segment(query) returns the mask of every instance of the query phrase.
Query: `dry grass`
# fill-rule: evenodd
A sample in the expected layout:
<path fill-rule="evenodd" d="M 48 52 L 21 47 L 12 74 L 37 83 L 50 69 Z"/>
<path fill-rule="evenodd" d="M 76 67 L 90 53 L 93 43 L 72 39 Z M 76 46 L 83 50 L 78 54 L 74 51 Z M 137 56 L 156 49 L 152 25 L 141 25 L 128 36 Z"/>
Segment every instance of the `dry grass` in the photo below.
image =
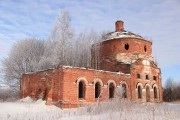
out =
<path fill-rule="evenodd" d="M 8 102 L 4 103 L 0 103 L 0 120 L 53 120 L 136 120 L 134 119 L 141 120 L 179 120 L 180 108 L 180 104 L 176 103 L 177 104 L 171 103 L 137 103 L 122 99 L 116 99 L 112 101 L 105 103 L 97 103 L 93 106 L 89 107 L 76 108 L 72 109 L 65 109 L 63 110 L 54 106 L 49 106 L 45 105 L 45 102 L 41 101 L 31 102 L 33 101 L 24 102 L 26 101 L 14 102 L 10 103 Z"/>

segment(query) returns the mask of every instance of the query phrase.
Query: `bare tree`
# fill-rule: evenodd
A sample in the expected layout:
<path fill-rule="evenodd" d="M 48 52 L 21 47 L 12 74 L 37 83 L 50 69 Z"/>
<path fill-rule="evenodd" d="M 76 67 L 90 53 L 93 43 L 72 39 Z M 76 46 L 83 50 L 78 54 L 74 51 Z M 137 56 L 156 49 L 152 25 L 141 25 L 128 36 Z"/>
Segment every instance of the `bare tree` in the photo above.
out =
<path fill-rule="evenodd" d="M 177 83 L 176 84 L 174 90 L 174 99 L 176 100 L 180 100 L 180 82 L 179 82 Z"/>
<path fill-rule="evenodd" d="M 77 38 L 77 43 L 76 48 L 75 50 L 77 55 L 76 56 L 77 59 L 76 60 L 77 65 L 80 67 L 85 67 L 89 68 L 93 67 L 91 65 L 92 54 L 91 51 L 93 44 L 97 43 L 100 39 L 100 36 L 93 30 L 85 32 L 79 34 L 79 36 Z"/>
<path fill-rule="evenodd" d="M 81 33 L 75 37 L 74 35 L 75 35 L 74 31 L 70 24 L 71 21 L 69 13 L 66 11 L 62 11 L 59 16 L 57 21 L 51 34 L 49 39 L 46 42 L 46 46 L 45 55 L 44 55 L 42 60 L 41 61 L 42 66 L 46 67 L 43 69 L 58 67 L 62 65 L 67 65 L 79 67 L 83 67 L 92 68 L 91 64 L 92 54 L 92 49 L 96 49 L 96 57 L 100 46 L 96 45 L 101 41 L 102 36 L 95 31 L 94 30 L 86 31 Z M 95 48 L 91 46 L 94 44 L 96 44 Z"/>
<path fill-rule="evenodd" d="M 168 78 L 165 84 L 165 87 L 163 93 L 163 97 L 165 101 L 170 101 L 168 102 L 172 101 L 173 97 L 172 99 L 173 94 L 172 96 L 174 87 L 174 82 L 172 78 Z"/>
<path fill-rule="evenodd" d="M 18 89 L 19 83 L 20 78 L 21 80 L 21 75 L 24 73 L 37 71 L 38 70 L 42 68 L 39 66 L 39 62 L 44 52 L 44 42 L 36 39 L 36 38 L 32 37 L 34 38 L 30 38 L 24 39 L 19 41 L 13 45 L 7 58 L 6 58 L 2 61 L 3 69 L 3 73 L 4 77 L 7 82 L 7 84 L 14 88 Z"/>
<path fill-rule="evenodd" d="M 44 59 L 47 59 L 42 61 L 47 61 L 44 63 L 52 62 L 50 63 L 49 63 L 51 67 L 57 67 L 61 65 L 72 65 L 72 45 L 74 33 L 73 29 L 71 27 L 70 23 L 71 19 L 69 13 L 66 11 L 62 11 L 59 16 L 57 21 L 51 34 L 50 37 L 47 42 L 46 50 Z M 49 61 L 50 60 L 52 61 Z"/>

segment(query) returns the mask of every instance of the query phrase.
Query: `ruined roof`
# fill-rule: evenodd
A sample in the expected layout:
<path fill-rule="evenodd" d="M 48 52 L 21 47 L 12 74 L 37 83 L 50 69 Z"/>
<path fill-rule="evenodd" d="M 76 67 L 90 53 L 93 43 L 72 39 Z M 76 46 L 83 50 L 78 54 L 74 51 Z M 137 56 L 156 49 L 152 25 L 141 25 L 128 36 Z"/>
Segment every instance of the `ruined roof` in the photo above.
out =
<path fill-rule="evenodd" d="M 137 34 L 131 33 L 133 32 L 125 31 L 115 31 L 117 32 L 112 32 L 107 34 L 104 36 L 103 36 L 105 41 L 108 40 L 119 38 L 137 38 L 145 40 L 147 40 L 141 36 Z"/>
<path fill-rule="evenodd" d="M 42 70 L 37 71 L 33 72 L 30 72 L 24 73 L 25 75 L 34 74 L 35 73 L 48 71 L 55 70 L 60 68 L 65 69 L 69 68 L 70 69 L 74 69 L 72 68 L 76 69 L 87 70 L 92 70 L 96 72 L 110 73 L 113 74 L 119 74 L 123 75 L 130 76 L 130 74 L 128 74 L 121 72 L 113 72 L 109 71 L 101 70 L 92 69 L 83 67 L 79 67 L 67 66 L 63 65 L 58 68 L 53 68 Z"/>
<path fill-rule="evenodd" d="M 104 41 L 115 39 L 120 38 L 136 38 L 141 39 L 149 42 L 152 42 L 143 37 L 137 34 L 135 34 L 129 31 L 126 31 L 124 28 L 124 22 L 120 20 L 118 20 L 117 22 L 116 20 L 115 27 L 115 32 L 111 32 L 107 34 L 104 36 L 103 37 Z"/>

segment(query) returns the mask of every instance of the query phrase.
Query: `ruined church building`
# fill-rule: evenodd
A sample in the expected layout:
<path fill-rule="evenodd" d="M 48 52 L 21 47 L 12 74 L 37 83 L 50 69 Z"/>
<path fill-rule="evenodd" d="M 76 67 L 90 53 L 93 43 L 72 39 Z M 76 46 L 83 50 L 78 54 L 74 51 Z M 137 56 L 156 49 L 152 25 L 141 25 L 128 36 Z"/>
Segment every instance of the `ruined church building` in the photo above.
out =
<path fill-rule="evenodd" d="M 103 102 L 111 100 L 121 96 L 124 99 L 129 99 L 133 101 L 150 102 L 162 102 L 162 83 L 161 72 L 160 68 L 156 64 L 152 55 L 152 42 L 138 35 L 124 30 L 124 25 L 123 21 L 117 21 L 115 24 L 115 32 L 112 32 L 105 35 L 102 42 L 100 48 L 98 49 L 99 55 L 98 64 L 99 62 L 99 70 L 66 66 L 63 66 L 56 69 L 50 69 L 33 73 L 23 74 L 20 84 L 20 98 L 23 98 L 29 96 L 34 99 L 36 99 L 40 96 L 45 99 L 47 104 L 54 104 L 62 108 L 69 108 L 78 107 L 97 102 Z M 96 51 L 92 48 L 92 67 L 97 63 L 96 55 Z M 93 47 L 97 45 L 93 45 Z"/>

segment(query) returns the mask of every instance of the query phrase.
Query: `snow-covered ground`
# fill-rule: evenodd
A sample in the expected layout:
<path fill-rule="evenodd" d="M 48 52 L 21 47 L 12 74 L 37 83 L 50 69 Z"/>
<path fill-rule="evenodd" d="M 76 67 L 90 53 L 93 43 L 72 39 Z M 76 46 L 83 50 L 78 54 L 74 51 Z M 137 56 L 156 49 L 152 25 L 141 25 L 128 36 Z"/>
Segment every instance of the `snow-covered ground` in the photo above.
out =
<path fill-rule="evenodd" d="M 135 120 L 133 119 L 140 120 L 179 120 L 180 118 L 180 104 L 176 103 L 135 103 L 125 100 L 114 100 L 113 102 L 97 104 L 95 105 L 96 106 L 71 109 L 65 109 L 63 110 L 52 105 L 51 106 L 45 105 L 45 101 L 40 100 L 36 101 L 32 101 L 28 96 L 27 98 L 20 100 L 16 102 L 1 102 L 0 105 L 0 120 Z"/>

